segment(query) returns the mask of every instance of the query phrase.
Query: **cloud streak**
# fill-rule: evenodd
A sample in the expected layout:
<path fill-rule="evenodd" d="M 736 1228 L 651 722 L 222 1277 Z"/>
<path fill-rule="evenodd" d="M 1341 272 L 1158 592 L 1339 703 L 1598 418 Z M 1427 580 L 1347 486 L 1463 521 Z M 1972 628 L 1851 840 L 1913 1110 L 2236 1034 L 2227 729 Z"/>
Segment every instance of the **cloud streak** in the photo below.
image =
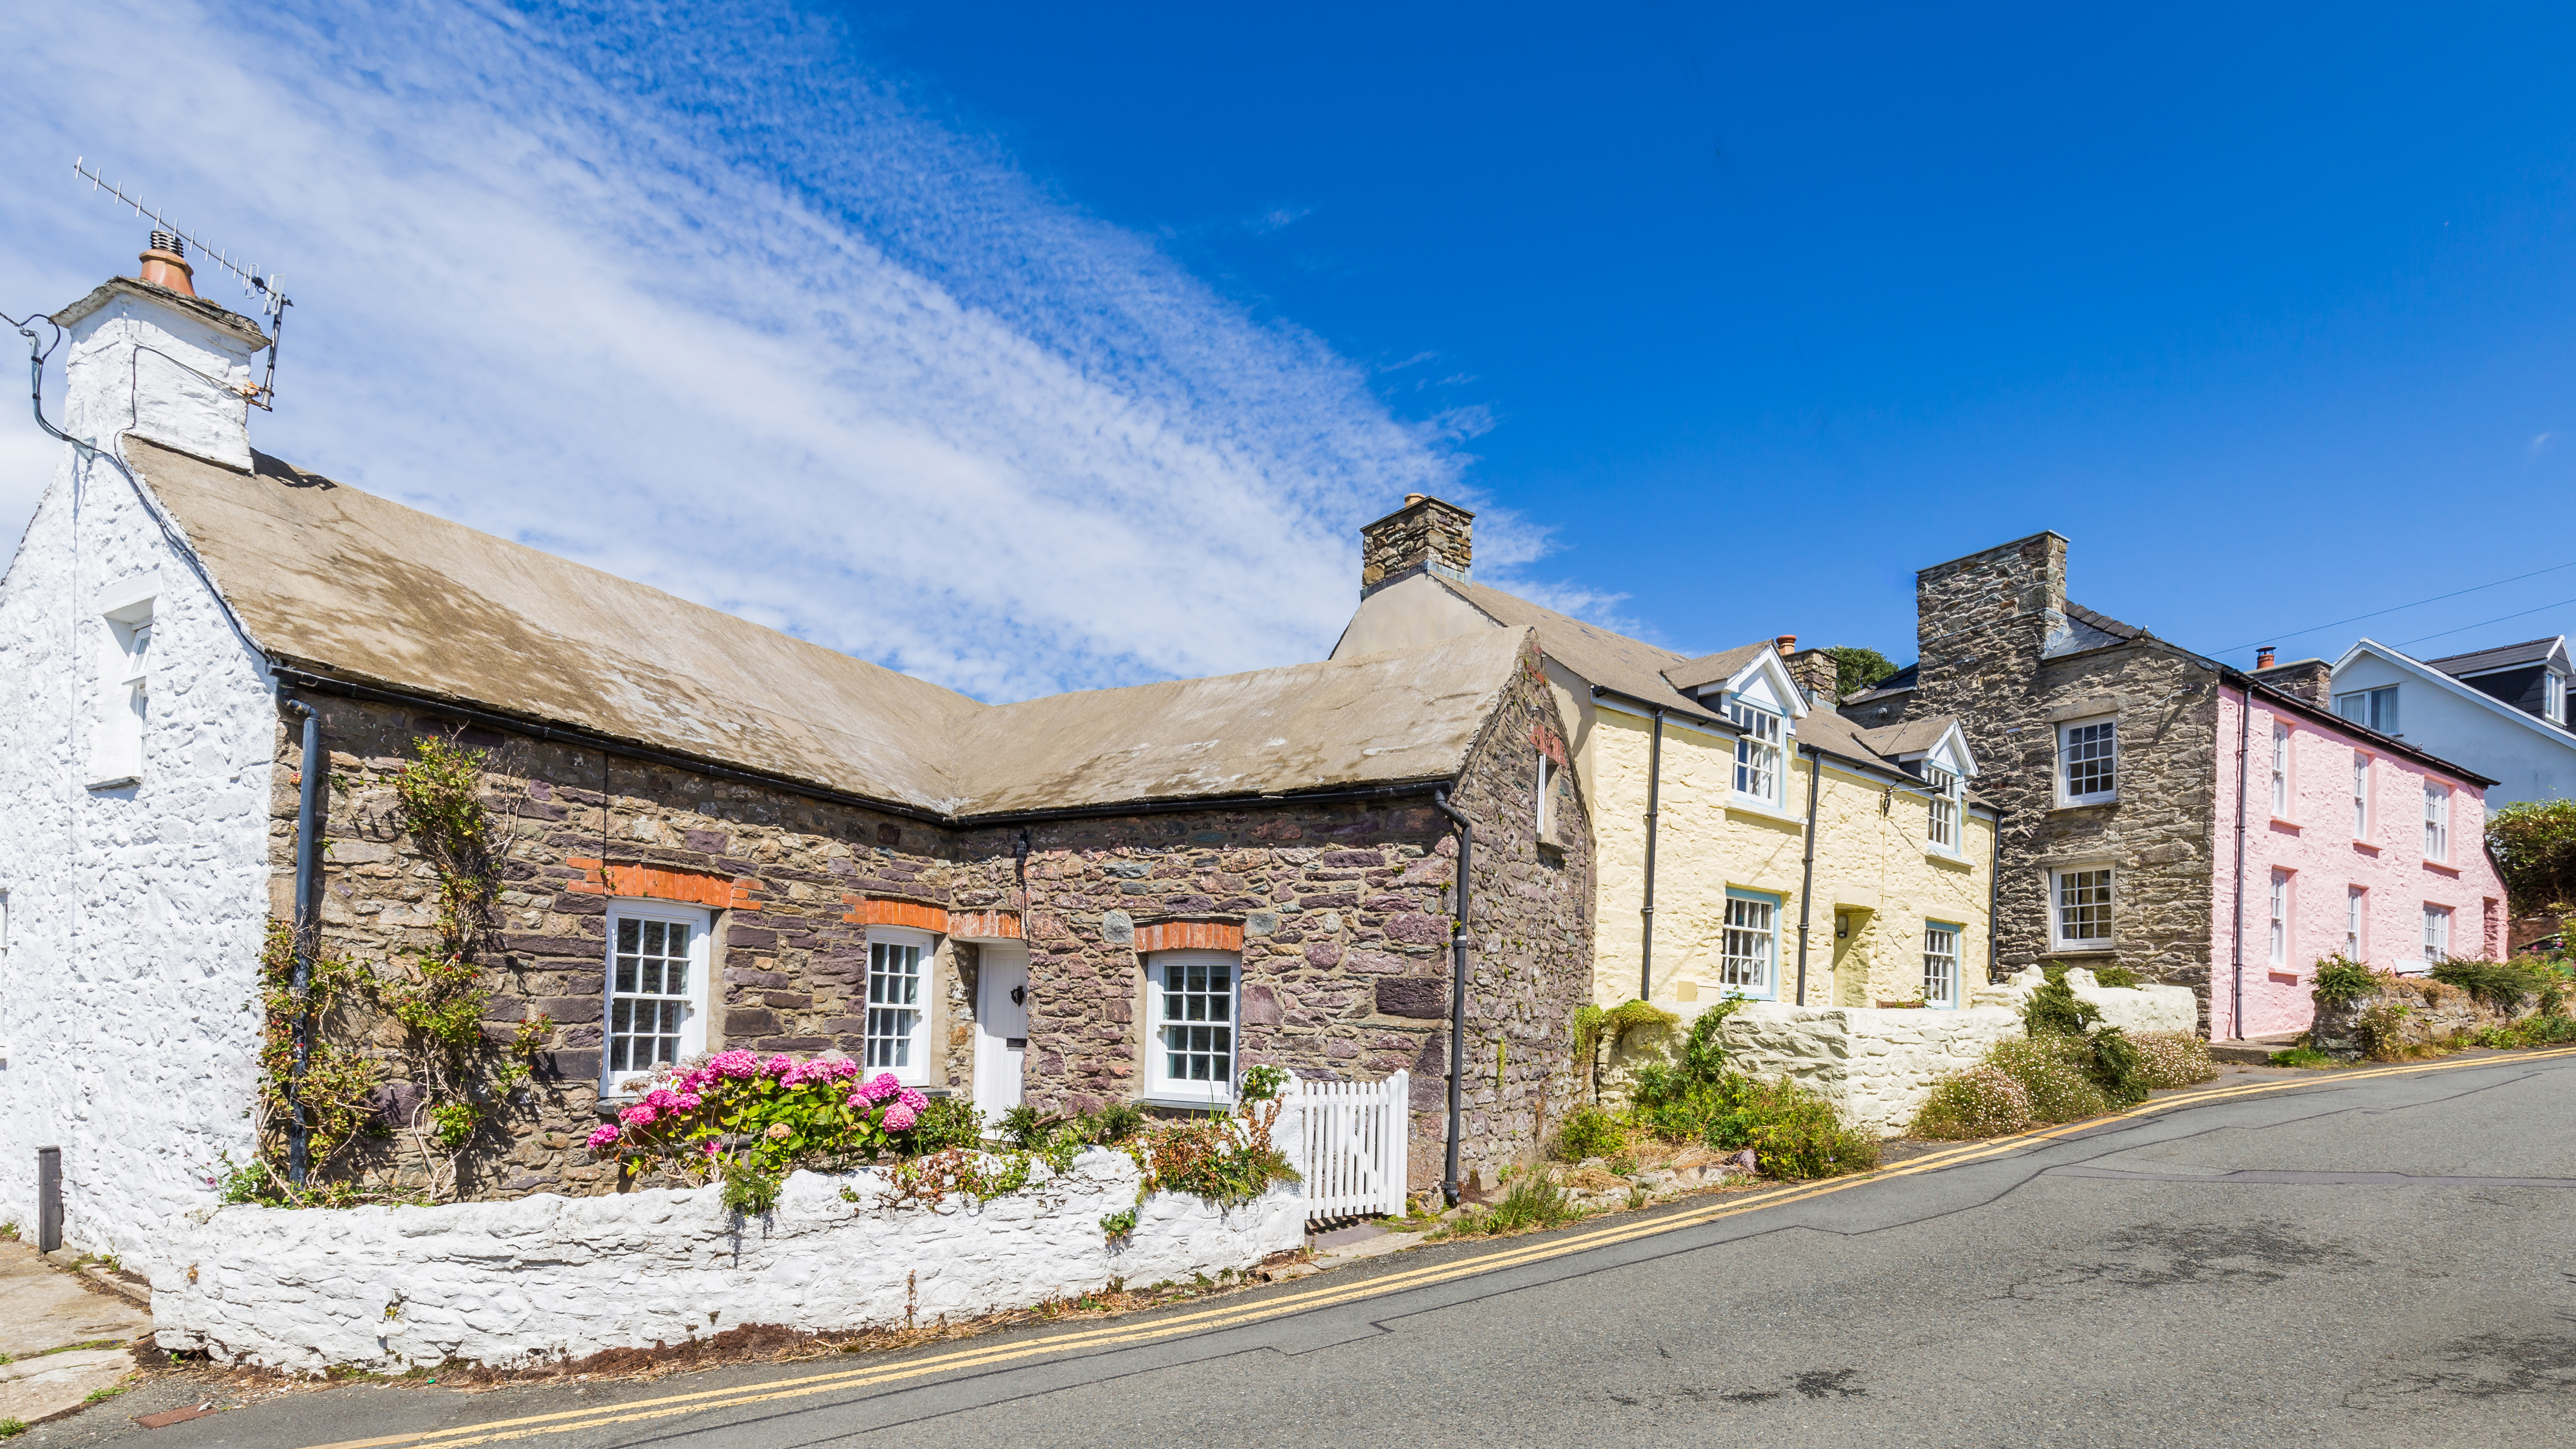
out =
<path fill-rule="evenodd" d="M 0 28 L 42 80 L 0 102 L 17 143 L 1 163 L 17 222 L 0 241 L 0 303 L 56 307 L 131 261 L 133 223 L 68 183 L 65 162 L 84 151 L 223 243 L 272 261 L 298 302 L 279 372 L 279 414 L 256 419 L 254 442 L 303 466 L 991 699 L 1318 657 L 1355 601 L 1355 528 L 1411 491 L 1462 492 L 1460 442 L 1491 423 L 1475 408 L 1414 422 L 1394 415 L 1357 367 L 1296 326 L 1254 319 L 1142 239 L 1053 198 L 993 144 L 936 126 L 829 25 L 781 4 L 536 11 L 393 1 L 359 16 L 336 7 L 15 7 Z M 18 423 L 6 427 L 12 526 L 38 489 Z"/>

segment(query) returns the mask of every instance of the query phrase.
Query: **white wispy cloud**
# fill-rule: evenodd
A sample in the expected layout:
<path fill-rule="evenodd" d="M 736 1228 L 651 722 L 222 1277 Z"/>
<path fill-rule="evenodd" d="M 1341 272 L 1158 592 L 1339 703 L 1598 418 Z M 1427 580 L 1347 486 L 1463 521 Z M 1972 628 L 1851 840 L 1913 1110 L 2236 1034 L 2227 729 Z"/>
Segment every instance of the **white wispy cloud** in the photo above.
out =
<path fill-rule="evenodd" d="M 57 306 L 132 263 L 136 224 L 68 182 L 71 155 L 98 158 L 211 235 L 278 268 L 296 301 L 279 370 L 279 414 L 256 419 L 254 442 L 301 465 L 992 699 L 1317 657 L 1356 601 L 1356 527 L 1411 491 L 1459 491 L 1462 441 L 1492 425 L 1476 406 L 1401 419 L 1372 391 L 1367 372 L 1296 326 L 1255 320 L 1140 237 L 1087 216 L 1017 171 L 1005 153 L 929 122 L 822 21 L 778 3 L 551 11 L 391 0 L 365 9 L 293 3 L 235 10 L 171 1 L 9 9 L 0 33 L 30 63 L 0 102 L 13 142 L 0 162 L 13 224 L 0 234 L 0 306 Z M 28 423 L 0 423 L 0 538 L 15 534 L 52 464 Z"/>

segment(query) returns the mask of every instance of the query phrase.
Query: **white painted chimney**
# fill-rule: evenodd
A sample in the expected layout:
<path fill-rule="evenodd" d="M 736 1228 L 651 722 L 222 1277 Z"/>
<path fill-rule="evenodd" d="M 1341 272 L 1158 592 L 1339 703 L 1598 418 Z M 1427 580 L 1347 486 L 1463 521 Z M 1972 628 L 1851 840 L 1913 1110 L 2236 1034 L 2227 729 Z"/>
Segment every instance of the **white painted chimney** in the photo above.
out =
<path fill-rule="evenodd" d="M 52 318 L 68 332 L 64 429 L 112 453 L 127 432 L 246 472 L 252 466 L 247 431 L 248 400 L 254 388 L 249 362 L 271 342 L 254 322 L 194 296 L 176 240 L 157 233 L 141 258 L 148 281 L 115 277 Z"/>

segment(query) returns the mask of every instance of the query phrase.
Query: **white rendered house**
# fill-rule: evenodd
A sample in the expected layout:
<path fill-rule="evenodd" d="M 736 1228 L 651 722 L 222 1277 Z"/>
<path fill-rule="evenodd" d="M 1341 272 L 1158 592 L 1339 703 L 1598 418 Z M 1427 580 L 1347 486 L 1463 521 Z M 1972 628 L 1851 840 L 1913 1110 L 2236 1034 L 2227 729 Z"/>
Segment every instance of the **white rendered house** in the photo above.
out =
<path fill-rule="evenodd" d="M 2427 662 L 2365 637 L 2333 664 L 2331 688 L 2334 712 L 2499 781 L 2485 795 L 2490 808 L 2521 801 L 2576 798 L 2576 731 L 2569 728 L 2568 657 L 2563 640 L 2549 640 Z M 2510 681 L 2512 700 L 2491 689 L 2500 680 Z"/>

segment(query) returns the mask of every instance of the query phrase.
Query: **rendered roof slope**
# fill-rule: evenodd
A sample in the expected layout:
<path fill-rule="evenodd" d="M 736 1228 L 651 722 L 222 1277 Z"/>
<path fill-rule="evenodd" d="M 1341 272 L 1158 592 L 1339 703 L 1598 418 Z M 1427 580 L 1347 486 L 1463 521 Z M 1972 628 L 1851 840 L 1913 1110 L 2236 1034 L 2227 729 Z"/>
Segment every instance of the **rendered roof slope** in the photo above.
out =
<path fill-rule="evenodd" d="M 956 808 L 963 815 L 1079 807 L 1125 800 L 1264 795 L 1455 777 L 1527 649 L 1532 630 L 1502 627 L 1407 649 L 1240 674 L 1046 697 L 991 709 L 970 723 L 957 741 L 958 768 L 968 778 L 969 794 Z"/>
<path fill-rule="evenodd" d="M 959 694 L 633 582 L 379 498 L 261 456 L 252 476 L 135 440 L 128 454 L 203 557 L 225 595 L 264 648 L 328 672 L 575 726 L 606 735 L 935 811 L 959 793 L 936 748 L 988 707 Z"/>

